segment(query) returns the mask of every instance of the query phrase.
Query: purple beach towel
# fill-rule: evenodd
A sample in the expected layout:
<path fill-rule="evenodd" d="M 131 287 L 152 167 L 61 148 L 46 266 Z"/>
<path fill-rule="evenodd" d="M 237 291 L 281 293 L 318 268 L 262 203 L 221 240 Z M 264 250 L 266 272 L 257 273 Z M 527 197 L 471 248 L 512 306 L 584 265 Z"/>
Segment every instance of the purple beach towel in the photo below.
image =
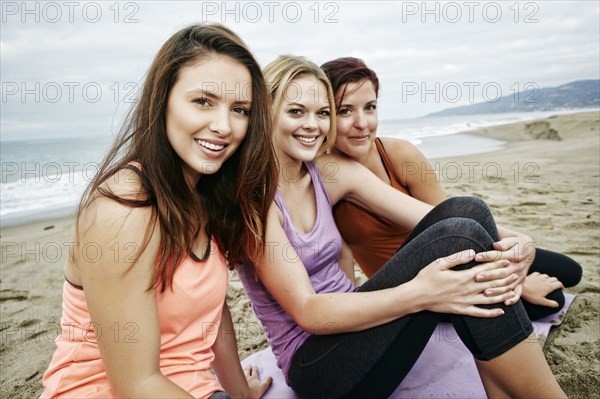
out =
<path fill-rule="evenodd" d="M 476 369 L 475 363 L 470 353 L 458 337 L 452 325 L 448 323 L 440 323 L 432 335 L 423 352 L 409 373 L 400 385 L 390 397 L 390 399 L 421 398 L 485 398 L 486 394 Z M 265 399 L 298 399 L 293 391 L 287 386 L 284 376 L 276 365 L 276 361 L 271 349 L 267 348 L 250 356 L 242 361 L 242 365 L 252 364 L 257 366 L 262 378 L 270 375 L 273 379 L 272 385 L 263 397 Z M 574 295 L 565 293 L 565 305 L 561 311 L 532 323 L 536 334 L 547 337 L 552 326 L 561 324 L 563 318 L 574 299 Z"/>

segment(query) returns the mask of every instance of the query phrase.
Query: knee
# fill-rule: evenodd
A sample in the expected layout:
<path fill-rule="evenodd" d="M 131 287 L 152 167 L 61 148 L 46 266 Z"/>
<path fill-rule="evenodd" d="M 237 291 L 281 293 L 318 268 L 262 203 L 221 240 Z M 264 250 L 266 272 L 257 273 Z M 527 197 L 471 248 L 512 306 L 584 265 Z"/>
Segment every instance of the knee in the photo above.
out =
<path fill-rule="evenodd" d="M 524 300 L 523 299 L 523 304 L 526 310 L 528 317 L 533 321 L 541 319 L 550 315 L 558 312 L 564 308 L 565 302 L 565 298 L 562 290 L 555 290 L 546 296 L 546 300 L 547 299 L 554 301 L 558 303 L 558 307 L 552 308 L 547 306 L 541 305 L 532 304 Z"/>
<path fill-rule="evenodd" d="M 577 262 L 571 258 L 561 254 L 562 258 L 560 264 L 561 268 L 559 272 L 555 273 L 558 275 L 554 277 L 556 277 L 562 282 L 565 287 L 572 287 L 578 284 L 581 280 L 583 271 L 581 265 Z"/>
<path fill-rule="evenodd" d="M 487 204 L 483 200 L 478 197 L 470 196 L 458 196 L 454 197 L 451 197 L 445 200 L 444 202 L 457 206 L 475 207 L 479 207 L 487 209 Z"/>
<path fill-rule="evenodd" d="M 564 256 L 566 258 L 565 261 L 566 270 L 562 279 L 560 279 L 565 287 L 572 287 L 578 284 L 581 280 L 583 271 L 581 265 L 570 257 Z"/>
<path fill-rule="evenodd" d="M 488 206 L 486 202 L 481 199 L 477 197 L 469 196 L 459 196 L 457 197 L 452 197 L 444 201 L 443 203 L 455 210 L 454 214 L 457 216 L 461 216 L 467 218 L 472 218 L 479 221 L 479 215 L 491 213 Z"/>
<path fill-rule="evenodd" d="M 558 303 L 558 307 L 557 308 L 553 308 L 554 312 L 556 312 L 561 311 L 565 304 L 565 298 L 564 293 L 560 290 L 555 290 L 546 296 L 546 298 L 557 302 Z"/>
<path fill-rule="evenodd" d="M 443 220 L 433 225 L 434 232 L 437 237 L 456 237 L 463 238 L 478 244 L 482 248 L 472 248 L 478 251 L 481 250 L 487 250 L 493 242 L 492 238 L 484 227 L 475 220 L 469 218 L 457 217 L 451 217 Z"/>
<path fill-rule="evenodd" d="M 582 277 L 582 268 L 580 264 L 571 258 L 563 254 L 539 248 L 536 251 L 536 255 L 533 263 L 530 269 L 530 273 L 537 271 L 557 278 L 562 282 L 565 287 L 571 287 L 577 285 L 580 281 Z"/>
<path fill-rule="evenodd" d="M 570 287 L 577 285 L 581 280 L 582 276 L 582 266 L 577 263 L 576 263 L 578 271 L 576 275 L 573 280 L 569 282 L 567 286 Z"/>

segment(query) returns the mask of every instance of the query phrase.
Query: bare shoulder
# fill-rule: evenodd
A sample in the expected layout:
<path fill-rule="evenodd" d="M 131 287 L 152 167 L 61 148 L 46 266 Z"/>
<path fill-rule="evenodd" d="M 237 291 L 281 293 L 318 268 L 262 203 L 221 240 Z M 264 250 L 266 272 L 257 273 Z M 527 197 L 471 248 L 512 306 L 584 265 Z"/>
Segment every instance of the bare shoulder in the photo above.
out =
<path fill-rule="evenodd" d="M 413 144 L 405 140 L 390 138 L 384 138 L 382 141 L 392 164 L 397 175 L 403 185 L 408 188 L 410 195 L 424 202 L 431 204 L 437 204 L 443 201 L 446 197 L 440 184 L 435 171 L 432 165 L 422 152 Z"/>
<path fill-rule="evenodd" d="M 357 162 L 337 154 L 325 154 L 320 156 L 316 160 L 320 174 L 330 196 L 330 199 L 335 203 L 332 197 L 336 197 L 337 196 L 332 194 L 331 190 L 334 186 L 338 190 L 345 190 L 345 185 L 352 182 L 359 175 L 368 170 L 363 166 Z"/>
<path fill-rule="evenodd" d="M 143 188 L 140 176 L 132 170 L 127 168 L 122 168 L 116 172 L 113 176 L 109 177 L 103 184 L 102 187 L 109 190 L 120 198 L 134 200 L 142 200 L 146 199 L 146 195 L 143 191 Z"/>
<path fill-rule="evenodd" d="M 356 162 L 340 155 L 336 154 L 325 154 L 318 156 L 315 160 L 321 174 L 321 175 L 325 175 L 333 169 L 338 168 L 351 169 L 360 165 Z"/>
<path fill-rule="evenodd" d="M 77 240 L 84 245 L 89 242 L 102 248 L 111 248 L 115 243 L 121 247 L 128 246 L 140 248 L 144 241 L 148 228 L 152 228 L 153 232 L 148 243 L 147 249 L 158 248 L 160 229 L 156 227 L 157 222 L 154 218 L 152 206 L 134 207 L 105 196 L 98 192 L 92 193 L 92 198 L 82 211 L 77 226 Z M 123 169 L 107 180 L 101 187 L 111 192 L 123 200 L 133 199 L 142 200 L 147 196 L 143 191 L 139 176 L 131 170 Z"/>
<path fill-rule="evenodd" d="M 147 193 L 145 193 L 140 178 L 137 173 L 129 169 L 121 169 L 107 179 L 100 186 L 100 190 L 111 193 L 123 200 L 143 200 L 147 199 Z M 123 220 L 123 216 L 130 213 L 133 208 L 116 200 L 106 197 L 101 191 L 97 190 L 91 194 L 91 198 L 81 215 L 83 220 L 97 214 L 103 215 L 97 222 L 103 223 L 103 221 L 114 219 L 118 219 Z M 143 207 L 139 209 L 147 209 L 151 211 L 150 207 Z M 142 214 L 145 212 L 138 212 Z"/>
<path fill-rule="evenodd" d="M 274 200 L 272 201 L 267 214 L 267 220 L 268 226 L 273 226 L 273 224 L 277 224 L 281 226 L 283 225 L 283 215 L 281 210 Z"/>
<path fill-rule="evenodd" d="M 390 159 L 395 166 L 402 162 L 422 162 L 426 159 L 422 152 L 413 144 L 406 140 L 395 138 L 380 138 Z"/>
<path fill-rule="evenodd" d="M 352 192 L 356 190 L 356 186 L 368 176 L 371 172 L 365 167 L 357 162 L 336 154 L 327 154 L 319 156 L 316 160 L 324 185 L 330 200 L 333 205 L 345 198 Z"/>

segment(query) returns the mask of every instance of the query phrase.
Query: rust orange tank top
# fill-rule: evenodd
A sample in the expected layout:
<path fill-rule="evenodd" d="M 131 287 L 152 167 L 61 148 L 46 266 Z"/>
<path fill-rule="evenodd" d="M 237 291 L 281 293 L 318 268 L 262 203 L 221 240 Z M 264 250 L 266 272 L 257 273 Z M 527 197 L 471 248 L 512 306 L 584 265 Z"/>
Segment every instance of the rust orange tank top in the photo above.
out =
<path fill-rule="evenodd" d="M 358 264 L 365 274 L 370 277 L 395 253 L 408 237 L 410 230 L 400 226 L 384 218 L 380 217 L 360 206 L 344 200 L 337 203 L 333 210 L 336 223 L 344 239 L 349 245 Z M 375 143 L 385 169 L 390 179 L 392 187 L 410 196 L 409 190 L 401 183 L 396 174 L 393 166 L 379 138 L 375 138 Z"/>

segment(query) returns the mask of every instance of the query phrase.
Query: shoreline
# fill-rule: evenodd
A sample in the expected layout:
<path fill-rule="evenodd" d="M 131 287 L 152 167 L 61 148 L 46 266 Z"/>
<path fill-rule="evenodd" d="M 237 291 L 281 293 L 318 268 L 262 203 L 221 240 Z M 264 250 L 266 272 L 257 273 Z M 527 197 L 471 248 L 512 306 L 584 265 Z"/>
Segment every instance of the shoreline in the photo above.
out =
<path fill-rule="evenodd" d="M 489 138 L 474 134 L 470 131 L 468 132 L 426 137 L 419 139 L 420 143 L 416 146 L 426 155 L 427 159 L 435 159 L 468 155 L 475 155 L 495 151 L 502 149 L 506 142 L 495 138 Z M 27 225 L 33 223 L 41 223 L 57 219 L 73 217 L 76 212 L 78 203 L 71 205 L 62 205 L 40 210 L 26 210 L 7 214 L 0 217 L 0 229 L 7 229 Z"/>
<path fill-rule="evenodd" d="M 468 132 L 445 135 L 426 137 L 422 138 L 417 147 L 425 156 L 429 160 L 445 159 L 473 155 L 482 155 L 491 152 L 499 151 L 503 149 L 508 142 L 495 138 L 489 138 L 471 131 Z"/>
<path fill-rule="evenodd" d="M 384 132 L 390 132 L 389 137 L 401 138 L 413 142 L 428 159 L 446 158 L 482 154 L 503 149 L 506 143 L 503 136 L 491 137 L 480 134 L 482 130 L 514 123 L 527 123 L 535 119 L 534 115 L 541 115 L 537 119 L 590 112 L 598 112 L 598 109 L 567 109 L 563 110 L 516 113 L 481 114 L 472 116 L 478 119 L 470 122 L 464 120 L 469 115 L 441 117 L 446 124 L 437 125 L 438 117 L 421 117 L 405 119 L 380 120 L 379 131 L 381 136 L 388 136 Z M 0 216 L 0 229 L 22 225 L 32 222 L 71 216 L 75 213 L 79 200 L 79 194 L 75 197 L 69 197 L 69 205 L 65 205 L 64 198 L 48 208 L 40 209 L 22 209 Z M 40 180 L 47 183 L 66 183 L 65 189 L 72 183 L 80 184 L 79 178 L 84 178 L 84 184 L 90 180 L 88 173 L 77 168 L 72 169 L 72 161 L 67 162 L 49 163 L 54 166 L 48 170 L 54 171 L 56 165 L 59 175 L 37 176 L 36 183 Z M 84 140 L 101 143 L 102 147 L 107 147 L 112 139 L 108 136 L 100 135 L 86 138 Z M 28 190 L 35 190 L 36 196 L 40 189 L 54 199 L 55 194 L 44 184 L 40 187 L 29 187 Z M 9 203 L 16 198 L 15 187 L 3 186 L 7 193 L 14 193 L 2 199 Z M 29 167 L 39 168 L 39 165 L 28 165 L 9 157 L 7 163 L 18 163 L 20 168 L 27 172 Z M 36 140 L 10 140 L 5 143 L 12 144 L 47 141 L 45 138 Z M 3 178 L 3 185 L 15 183 L 14 179 L 9 178 L 15 173 L 8 173 L 6 182 Z M 423 125 L 419 123 L 409 128 L 416 121 L 430 121 Z M 97 161 L 81 162 L 85 165 L 94 165 Z M 69 140 L 68 136 L 56 140 Z M 414 132 L 420 133 L 412 138 Z M 425 131 L 428 136 L 421 136 Z M 17 192 L 24 187 L 17 187 Z M 43 202 L 43 196 L 38 199 Z"/>
<path fill-rule="evenodd" d="M 571 256 L 583 266 L 584 274 L 580 284 L 565 291 L 577 295 L 561 326 L 553 329 L 545 344 L 544 352 L 556 377 L 568 396 L 572 398 L 600 397 L 600 391 L 600 290 L 600 121 L 600 112 L 592 111 L 496 126 L 468 132 L 468 134 L 505 141 L 504 148 L 490 152 L 432 159 L 432 164 L 438 164 L 440 182 L 449 196 L 474 195 L 483 198 L 490 206 L 498 223 L 530 235 L 540 246 Z M 74 217 L 70 216 L 1 228 L 2 250 L 0 289 L 1 320 L 0 359 L 3 377 L 0 386 L 1 397 L 38 397 L 41 392 L 41 380 L 54 349 L 54 339 L 58 334 L 62 297 L 63 267 L 72 239 Z M 240 356 L 244 358 L 266 346 L 266 340 L 237 276 L 231 271 L 227 298 L 236 328 Z"/>

